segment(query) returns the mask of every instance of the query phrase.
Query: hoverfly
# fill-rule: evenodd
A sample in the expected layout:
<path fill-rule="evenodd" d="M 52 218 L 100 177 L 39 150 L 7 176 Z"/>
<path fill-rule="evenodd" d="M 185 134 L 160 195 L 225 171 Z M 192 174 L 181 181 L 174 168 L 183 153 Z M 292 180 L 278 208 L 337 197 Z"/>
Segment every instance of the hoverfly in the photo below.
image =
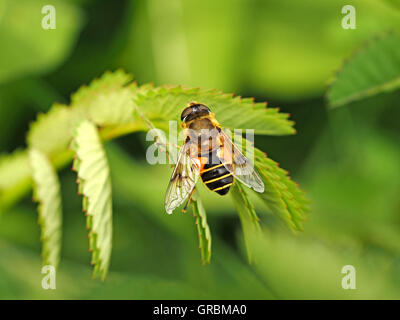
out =
<path fill-rule="evenodd" d="M 243 155 L 228 136 L 222 129 L 214 115 L 206 105 L 195 102 L 191 102 L 182 112 L 181 119 L 185 137 L 184 143 L 180 150 L 166 193 L 165 200 L 165 209 L 170 214 L 189 197 L 184 209 L 185 211 L 194 192 L 196 182 L 200 176 L 203 182 L 210 190 L 222 195 L 226 195 L 234 181 L 235 178 L 247 186 L 260 193 L 264 193 L 264 184 L 261 178 L 254 168 L 250 161 Z"/>

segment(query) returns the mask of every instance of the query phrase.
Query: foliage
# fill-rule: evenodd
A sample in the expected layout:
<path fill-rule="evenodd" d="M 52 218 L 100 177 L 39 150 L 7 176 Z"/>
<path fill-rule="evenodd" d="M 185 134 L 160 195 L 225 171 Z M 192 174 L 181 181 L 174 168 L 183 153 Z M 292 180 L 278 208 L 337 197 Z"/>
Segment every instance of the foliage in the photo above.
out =
<path fill-rule="evenodd" d="M 277 214 L 294 230 L 302 230 L 301 222 L 305 219 L 305 215 L 309 210 L 309 203 L 304 194 L 288 176 L 288 172 L 280 168 L 278 164 L 272 160 L 266 157 L 264 153 L 255 148 L 255 165 L 261 174 L 267 190 L 262 194 L 258 194 L 262 199 L 271 209 L 271 211 Z"/>
<path fill-rule="evenodd" d="M 169 119 L 178 119 L 182 108 L 188 101 L 197 100 L 210 106 L 221 123 L 231 128 L 254 128 L 256 133 L 280 135 L 294 133 L 293 122 L 287 120 L 288 115 L 279 113 L 277 109 L 266 108 L 265 104 L 256 104 L 250 99 L 244 99 L 219 92 L 196 89 L 184 89 L 180 87 L 164 87 L 156 88 L 147 85 L 139 87 L 135 84 L 130 84 L 131 77 L 120 70 L 114 73 L 105 73 L 103 77 L 95 80 L 88 86 L 83 86 L 72 98 L 71 107 L 55 105 L 48 114 L 39 116 L 37 122 L 32 125 L 28 138 L 30 148 L 40 151 L 45 157 L 49 157 L 56 168 L 65 165 L 73 154 L 66 148 L 72 139 L 72 150 L 75 154 L 74 168 L 78 174 L 79 190 L 84 195 L 83 210 L 87 212 L 90 243 L 95 276 L 100 275 L 105 278 L 110 260 L 112 241 L 112 215 L 110 175 L 106 157 L 100 139 L 107 140 L 127 133 L 146 129 L 146 126 L 166 128 Z M 291 228 L 300 229 L 300 222 L 306 209 L 303 205 L 304 200 L 294 184 L 268 161 L 257 156 L 255 165 L 262 175 L 267 187 L 263 199 L 275 214 L 282 216 Z M 211 255 L 211 236 L 203 207 L 199 199 L 193 205 L 198 229 L 203 262 L 209 262 Z M 254 209 L 241 186 L 236 186 L 240 192 L 240 196 L 234 197 L 246 234 L 248 230 L 244 219 L 245 213 L 241 210 L 248 210 L 253 217 L 254 223 L 258 224 Z M 96 125 L 101 127 L 101 131 L 97 130 Z"/>
<path fill-rule="evenodd" d="M 147 119 L 154 122 L 155 126 L 165 124 L 167 119 L 179 121 L 182 107 L 191 101 L 200 101 L 209 107 L 214 112 L 216 117 L 225 127 L 233 129 L 244 129 L 249 128 L 254 129 L 256 134 L 283 135 L 295 133 L 292 121 L 287 120 L 288 115 L 284 113 L 279 113 L 277 108 L 266 108 L 266 104 L 262 103 L 254 103 L 252 99 L 245 99 L 213 90 L 202 90 L 195 88 L 183 88 L 179 86 L 175 87 L 145 88 L 140 90 L 135 102 L 141 109 Z"/>
<path fill-rule="evenodd" d="M 199 246 L 201 253 L 202 260 L 203 264 L 210 263 L 211 257 L 211 234 L 210 229 L 207 222 L 206 213 L 200 198 L 198 196 L 197 199 L 193 199 L 193 215 L 195 219 L 198 232 L 199 240 Z"/>
<path fill-rule="evenodd" d="M 0 0 L 0 153 L 0 299 L 374 299 L 398 299 L 400 295 L 399 259 L 400 251 L 399 197 L 400 175 L 398 86 L 383 92 L 397 66 L 397 44 L 389 43 L 400 29 L 399 0 L 352 0 L 356 12 L 356 29 L 342 29 L 342 6 L 350 4 L 344 0 L 269 0 L 203 0 L 130 0 L 124 1 L 54 0 L 58 28 L 43 31 L 41 7 L 50 3 L 41 0 Z M 203 101 L 198 92 L 207 93 L 208 101 L 222 126 L 246 128 L 257 125 L 255 161 L 269 191 L 260 196 L 238 183 L 231 187 L 230 196 L 221 197 L 200 183 L 196 186 L 212 235 L 212 263 L 204 265 L 200 262 L 198 230 L 189 207 L 187 213 L 164 214 L 163 202 L 172 167 L 145 162 L 148 125 L 166 129 L 168 119 L 179 121 L 179 112 L 188 101 L 180 102 L 180 97 Z M 105 153 L 112 185 L 112 258 L 105 282 L 92 281 L 86 217 L 82 213 L 82 196 L 77 194 L 76 173 L 69 170 L 76 153 L 68 148 L 81 121 L 89 121 L 95 125 Z M 47 244 L 39 242 L 44 225 L 38 225 L 38 210 L 51 199 L 46 195 L 36 204 L 30 200 L 30 191 L 49 186 L 50 179 L 33 180 L 29 154 L 32 149 L 43 154 L 39 172 L 50 172 L 59 180 L 62 205 L 62 261 L 57 271 L 57 290 L 42 290 L 41 255 Z M 291 208 L 308 208 L 303 195 L 280 166 L 290 170 L 290 176 L 304 188 L 312 204 L 312 211 L 304 225 Z M 341 268 L 350 264 L 356 268 L 356 290 L 343 290 Z M 241 99 L 196 87 L 217 89 L 255 97 L 256 101 L 269 101 L 268 108 L 249 99 Z M 293 132 L 286 113 L 295 121 L 298 134 L 282 136 L 273 131 Z M 110 72 L 90 83 L 98 75 L 119 68 L 129 71 Z M 270 117 L 279 105 L 281 118 Z M 132 71 L 139 83 L 155 82 L 140 86 L 132 81 Z M 305 230 L 294 234 L 290 230 L 298 230 L 295 221 Z M 331 100 L 349 108 L 332 107 Z M 327 82 L 333 80 L 324 100 Z M 162 84 L 183 84 L 180 88 L 171 86 Z M 203 250 L 210 244 L 203 238 Z M 254 118 L 249 123 L 244 113 Z"/>
<path fill-rule="evenodd" d="M 94 277 L 100 275 L 103 281 L 105 278 L 109 267 L 112 244 L 112 210 L 111 187 L 110 174 L 105 152 L 103 148 L 95 125 L 88 121 L 82 121 L 75 130 L 72 147 L 76 154 L 73 166 L 78 175 L 79 193 L 83 195 L 83 210 L 87 215 L 87 227 L 89 230 L 90 251 L 92 252 L 92 263 L 94 266 Z"/>
<path fill-rule="evenodd" d="M 60 189 L 58 178 L 51 164 L 45 155 L 41 152 L 35 149 L 31 149 L 29 152 L 29 158 L 32 170 L 32 177 L 34 181 L 34 199 L 39 202 L 38 210 L 39 214 L 39 223 L 41 227 L 41 240 L 43 244 L 42 255 L 44 265 L 50 265 L 57 267 L 60 259 L 62 224 L 62 215 Z"/>
<path fill-rule="evenodd" d="M 240 182 L 236 181 L 232 188 L 231 193 L 232 198 L 234 202 L 241 221 L 242 226 L 246 245 L 246 249 L 248 256 L 249 263 L 252 261 L 252 253 L 251 246 L 249 242 L 249 239 L 252 235 L 260 233 L 261 229 L 260 230 L 259 219 L 256 213 L 253 204 L 249 200 L 244 187 Z"/>
<path fill-rule="evenodd" d="M 338 73 L 327 95 L 330 105 L 332 108 L 341 106 L 382 93 L 392 91 L 400 88 L 400 37 L 395 33 L 390 33 L 371 41 L 363 48 L 358 50 L 353 57 L 349 59 Z"/>

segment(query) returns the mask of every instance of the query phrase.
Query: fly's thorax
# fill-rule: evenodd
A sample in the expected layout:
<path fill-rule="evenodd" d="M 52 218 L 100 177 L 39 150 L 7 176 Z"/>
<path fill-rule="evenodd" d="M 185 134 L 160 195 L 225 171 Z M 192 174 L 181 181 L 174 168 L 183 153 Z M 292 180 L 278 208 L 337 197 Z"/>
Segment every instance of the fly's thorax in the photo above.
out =
<path fill-rule="evenodd" d="M 198 147 L 198 153 L 203 155 L 209 153 L 210 151 L 218 149 L 221 145 L 219 137 L 219 129 L 214 127 L 211 125 L 204 126 L 200 125 L 194 129 L 185 129 L 185 133 L 188 138 L 187 139 Z"/>
<path fill-rule="evenodd" d="M 199 133 L 200 131 L 205 130 L 211 130 L 215 127 L 214 126 L 211 119 L 208 117 L 201 117 L 203 118 L 196 119 L 188 123 L 188 128 Z"/>

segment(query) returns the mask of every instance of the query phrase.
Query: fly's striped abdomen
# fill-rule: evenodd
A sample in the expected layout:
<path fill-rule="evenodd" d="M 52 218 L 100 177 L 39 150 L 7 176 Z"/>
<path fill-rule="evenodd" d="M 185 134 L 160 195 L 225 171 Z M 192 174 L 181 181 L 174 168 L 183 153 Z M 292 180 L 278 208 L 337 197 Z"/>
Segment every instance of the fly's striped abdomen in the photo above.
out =
<path fill-rule="evenodd" d="M 216 192 L 221 195 L 224 195 L 228 193 L 229 189 L 233 182 L 233 178 L 232 173 L 229 172 L 219 160 L 218 163 L 212 163 L 217 161 L 209 161 L 210 163 L 205 164 L 201 172 L 201 177 L 203 181 L 209 189 Z M 211 154 L 208 156 L 210 157 L 213 155 Z"/>

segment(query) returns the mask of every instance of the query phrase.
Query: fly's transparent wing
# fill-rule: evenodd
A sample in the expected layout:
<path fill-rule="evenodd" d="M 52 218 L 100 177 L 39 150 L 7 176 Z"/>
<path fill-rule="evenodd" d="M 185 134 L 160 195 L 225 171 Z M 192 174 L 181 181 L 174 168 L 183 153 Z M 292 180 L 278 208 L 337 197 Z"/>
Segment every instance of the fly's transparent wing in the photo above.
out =
<path fill-rule="evenodd" d="M 192 191 L 200 175 L 200 164 L 196 156 L 197 153 L 195 144 L 188 142 L 181 148 L 176 165 L 173 172 L 166 192 L 165 201 L 165 209 L 169 215 L 174 211 L 173 210 L 182 204 Z"/>
<path fill-rule="evenodd" d="M 222 130 L 221 130 L 219 134 L 220 136 L 221 146 L 218 151 L 217 154 L 221 161 L 224 165 L 228 171 L 232 173 L 234 177 L 247 186 L 251 188 L 260 193 L 264 193 L 264 184 L 261 178 L 255 169 L 253 164 L 242 153 L 234 144 L 228 135 Z"/>

